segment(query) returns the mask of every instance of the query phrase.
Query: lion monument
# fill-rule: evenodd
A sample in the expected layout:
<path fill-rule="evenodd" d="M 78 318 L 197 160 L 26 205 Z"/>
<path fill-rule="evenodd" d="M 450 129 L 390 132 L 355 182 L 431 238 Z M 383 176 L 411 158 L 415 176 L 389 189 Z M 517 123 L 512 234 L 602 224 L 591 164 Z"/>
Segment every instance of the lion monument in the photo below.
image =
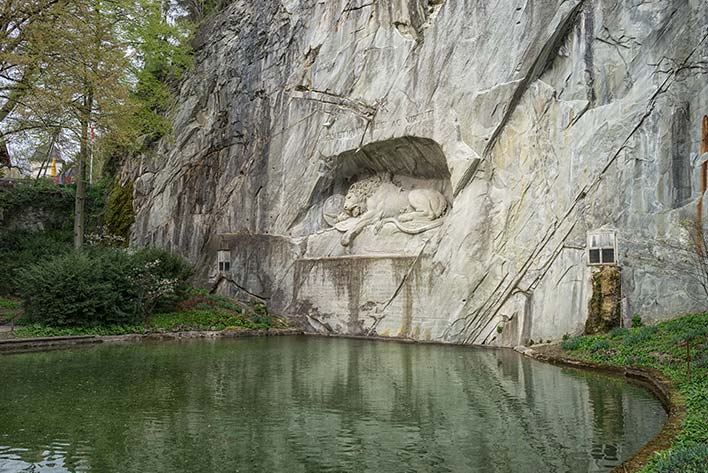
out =
<path fill-rule="evenodd" d="M 354 183 L 349 187 L 346 196 L 336 195 L 331 197 L 326 204 L 323 216 L 326 222 L 344 234 L 341 239 L 342 246 L 349 246 L 354 238 L 367 226 L 372 225 L 377 233 L 385 224 L 392 224 L 401 232 L 413 235 L 425 232 L 438 227 L 443 223 L 441 219 L 448 207 L 447 199 L 439 191 L 431 189 L 419 189 L 405 190 L 392 182 L 390 175 L 379 174 Z M 341 205 L 341 211 L 338 215 L 332 211 L 335 204 Z"/>

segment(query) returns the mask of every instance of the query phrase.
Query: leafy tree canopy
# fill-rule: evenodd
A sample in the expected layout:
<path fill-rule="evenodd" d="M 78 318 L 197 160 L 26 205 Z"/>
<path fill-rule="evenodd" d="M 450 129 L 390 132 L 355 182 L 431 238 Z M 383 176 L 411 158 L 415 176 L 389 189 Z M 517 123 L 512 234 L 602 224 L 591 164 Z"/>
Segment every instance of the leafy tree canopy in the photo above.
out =
<path fill-rule="evenodd" d="M 169 122 L 165 116 L 169 107 L 173 92 L 182 74 L 189 66 L 191 57 L 188 45 L 191 28 L 177 2 L 159 0 L 6 0 L 0 8 L 0 129 L 4 141 L 12 142 L 56 135 L 57 130 L 65 130 L 79 144 L 89 124 L 97 138 L 97 150 L 106 155 L 129 154 L 137 151 L 169 132 Z"/>

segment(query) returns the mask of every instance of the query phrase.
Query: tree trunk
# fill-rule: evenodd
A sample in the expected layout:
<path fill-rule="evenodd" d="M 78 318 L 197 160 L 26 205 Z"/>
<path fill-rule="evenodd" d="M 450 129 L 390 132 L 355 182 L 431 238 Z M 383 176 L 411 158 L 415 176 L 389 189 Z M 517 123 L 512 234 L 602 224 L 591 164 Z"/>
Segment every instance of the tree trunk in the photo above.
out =
<path fill-rule="evenodd" d="M 89 150 L 89 127 L 93 102 L 93 93 L 90 89 L 84 100 L 84 105 L 81 118 L 81 133 L 80 150 L 76 170 L 76 190 L 75 201 L 74 224 L 74 246 L 76 250 L 80 250 L 84 244 L 85 221 L 86 181 L 86 164 L 88 160 Z"/>

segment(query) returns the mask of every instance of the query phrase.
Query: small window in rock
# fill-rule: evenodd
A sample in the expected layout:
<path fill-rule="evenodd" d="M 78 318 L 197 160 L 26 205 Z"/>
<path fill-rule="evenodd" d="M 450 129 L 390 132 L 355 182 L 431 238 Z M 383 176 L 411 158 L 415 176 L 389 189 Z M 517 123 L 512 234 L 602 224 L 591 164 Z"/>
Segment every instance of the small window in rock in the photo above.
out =
<path fill-rule="evenodd" d="M 614 231 L 602 230 L 601 231 L 589 232 L 587 241 L 588 255 L 588 264 L 593 265 L 612 265 L 617 264 L 616 257 L 617 249 L 616 234 Z"/>
<path fill-rule="evenodd" d="M 590 264 L 599 264 L 601 263 L 600 254 L 600 250 L 598 249 L 590 249 L 589 254 L 589 260 Z"/>
<path fill-rule="evenodd" d="M 231 259 L 230 255 L 230 251 L 226 250 L 218 250 L 218 270 L 221 272 L 226 272 L 230 271 L 230 263 Z"/>

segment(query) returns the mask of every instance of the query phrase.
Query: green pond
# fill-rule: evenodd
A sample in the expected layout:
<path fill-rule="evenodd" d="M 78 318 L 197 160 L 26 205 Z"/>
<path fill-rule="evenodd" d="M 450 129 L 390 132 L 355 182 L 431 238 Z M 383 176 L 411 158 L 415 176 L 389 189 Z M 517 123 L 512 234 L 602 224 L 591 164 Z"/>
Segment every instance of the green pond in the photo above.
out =
<path fill-rule="evenodd" d="M 300 336 L 290 337 L 153 342 L 116 345 L 107 344 L 61 351 L 24 353 L 0 357 L 0 472 L 299 472 L 598 472 L 611 470 L 656 435 L 667 417 L 660 403 L 646 389 L 611 376 L 545 364 L 522 357 L 513 351 Z"/>

